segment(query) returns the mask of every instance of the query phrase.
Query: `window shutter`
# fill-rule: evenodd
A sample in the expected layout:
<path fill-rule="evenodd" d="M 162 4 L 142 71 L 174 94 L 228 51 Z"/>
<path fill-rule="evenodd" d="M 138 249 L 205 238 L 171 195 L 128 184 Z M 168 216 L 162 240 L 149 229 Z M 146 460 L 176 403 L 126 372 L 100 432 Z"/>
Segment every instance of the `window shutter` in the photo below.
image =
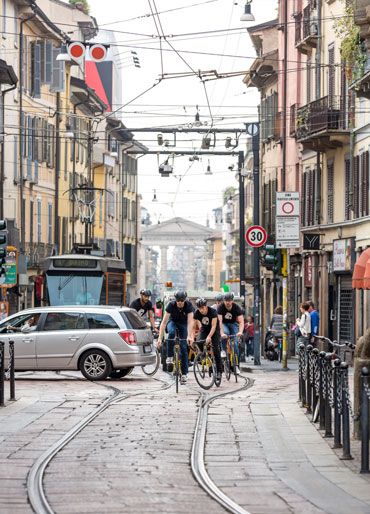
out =
<path fill-rule="evenodd" d="M 36 98 L 40 98 L 41 94 L 41 48 L 40 43 L 35 42 L 31 42 L 31 78 L 32 76 L 31 85 L 31 95 Z"/>
<path fill-rule="evenodd" d="M 45 76 L 44 78 L 45 84 L 51 84 L 52 80 L 53 70 L 53 46 L 51 41 L 46 41 L 45 46 Z"/>
<path fill-rule="evenodd" d="M 362 154 L 363 161 L 362 166 L 362 192 L 361 190 L 362 196 L 362 216 L 366 216 L 369 215 L 369 151 L 367 151 Z"/>
<path fill-rule="evenodd" d="M 27 155 L 27 118 L 24 113 L 21 113 L 21 121 L 22 145 L 22 156 L 25 158 Z"/>
<path fill-rule="evenodd" d="M 38 153 L 37 134 L 38 124 L 38 120 L 35 116 L 32 120 L 32 151 L 33 159 L 31 160 L 37 161 L 38 159 Z"/>
<path fill-rule="evenodd" d="M 48 124 L 46 119 L 43 119 L 42 122 L 42 162 L 47 162 L 48 158 Z"/>
<path fill-rule="evenodd" d="M 360 158 L 358 155 L 354 157 L 353 184 L 353 208 L 354 218 L 358 218 L 359 216 L 359 192 L 360 194 L 359 187 L 359 170 Z"/>
<path fill-rule="evenodd" d="M 335 95 L 335 73 L 334 50 L 334 46 L 333 44 L 329 46 L 328 51 L 328 66 L 329 64 L 328 71 L 328 93 L 329 107 L 332 107 L 334 103 Z"/>
<path fill-rule="evenodd" d="M 33 138 L 32 123 L 32 119 L 29 115 L 27 118 L 27 156 L 31 161 L 33 158 Z"/>
<path fill-rule="evenodd" d="M 328 163 L 327 170 L 327 198 L 328 196 L 327 205 L 327 222 L 331 224 L 334 220 L 334 162 L 330 162 L 332 163 Z"/>
<path fill-rule="evenodd" d="M 43 120 L 42 118 L 38 118 L 37 135 L 36 133 L 37 141 L 37 149 L 38 147 L 37 154 L 37 158 L 38 162 L 42 162 L 43 160 Z"/>
<path fill-rule="evenodd" d="M 345 205 L 345 220 L 349 220 L 350 218 L 350 161 L 349 159 L 345 159 L 345 193 L 344 197 Z"/>
<path fill-rule="evenodd" d="M 53 69 L 51 87 L 51 91 L 58 92 L 63 92 L 64 90 L 64 61 L 58 61 L 57 58 L 60 52 L 60 48 L 53 47 Z"/>

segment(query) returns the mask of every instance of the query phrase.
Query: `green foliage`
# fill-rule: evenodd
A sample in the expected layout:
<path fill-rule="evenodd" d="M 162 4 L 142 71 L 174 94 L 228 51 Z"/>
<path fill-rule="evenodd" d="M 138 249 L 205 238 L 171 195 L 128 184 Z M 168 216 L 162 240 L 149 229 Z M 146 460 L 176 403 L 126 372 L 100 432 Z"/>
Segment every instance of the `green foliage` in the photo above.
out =
<path fill-rule="evenodd" d="M 89 14 L 90 10 L 90 6 L 89 5 L 88 0 L 69 0 L 69 3 L 74 6 L 81 5 L 81 9 L 85 14 Z"/>
<path fill-rule="evenodd" d="M 223 201 L 224 205 L 226 204 L 229 199 L 235 195 L 235 188 L 233 187 L 228 187 L 223 193 Z"/>
<path fill-rule="evenodd" d="M 366 60 L 366 53 L 364 53 L 363 47 L 360 36 L 360 31 L 359 26 L 355 24 L 354 9 L 352 4 L 347 4 L 344 9 L 344 15 L 336 19 L 334 23 L 334 31 L 341 43 L 340 46 L 340 50 L 342 59 L 345 63 L 347 75 L 358 74 L 358 70 L 363 70 Z"/>

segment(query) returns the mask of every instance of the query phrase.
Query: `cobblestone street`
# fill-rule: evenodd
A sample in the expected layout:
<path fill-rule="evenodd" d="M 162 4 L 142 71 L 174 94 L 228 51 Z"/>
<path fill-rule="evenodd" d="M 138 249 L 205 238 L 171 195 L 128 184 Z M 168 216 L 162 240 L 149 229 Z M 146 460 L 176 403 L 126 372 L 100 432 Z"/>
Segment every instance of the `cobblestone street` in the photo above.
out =
<path fill-rule="evenodd" d="M 23 375 L 17 382 L 17 401 L 1 410 L 0 493 L 0 512 L 8 514 L 32 512 L 27 493 L 27 475 L 36 459 L 113 392 L 108 386 L 119 388 L 127 396 L 120 397 L 69 442 L 51 461 L 46 470 L 43 482 L 46 497 L 54 513 L 133 513 L 151 513 L 226 512 L 223 508 L 201 488 L 192 473 L 190 459 L 199 406 L 204 398 L 191 373 L 188 384 L 176 395 L 169 376 L 160 372 L 157 380 L 147 378 L 138 370 L 125 380 L 93 383 L 78 379 L 78 374 L 57 375 L 53 373 Z M 225 494 L 240 506 L 240 511 L 254 514 L 275 513 L 370 513 L 369 482 L 344 464 L 331 449 L 328 443 L 308 420 L 297 402 L 297 371 L 288 372 L 255 370 L 243 376 L 253 377 L 254 382 L 252 388 L 231 392 L 245 385 L 242 376 L 237 385 L 232 380 L 211 391 L 210 395 L 230 391 L 209 405 L 205 453 L 205 468 L 211 480 Z"/>

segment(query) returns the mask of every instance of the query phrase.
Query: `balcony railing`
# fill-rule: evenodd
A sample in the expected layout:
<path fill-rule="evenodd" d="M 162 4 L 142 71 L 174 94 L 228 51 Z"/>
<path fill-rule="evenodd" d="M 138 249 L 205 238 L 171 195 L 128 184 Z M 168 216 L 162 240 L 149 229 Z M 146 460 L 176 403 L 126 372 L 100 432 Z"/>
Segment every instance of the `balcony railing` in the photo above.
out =
<path fill-rule="evenodd" d="M 318 134 L 327 135 L 334 132 L 348 131 L 348 115 L 344 106 L 342 97 L 338 95 L 330 97 L 326 96 L 303 106 L 297 110 L 296 121 L 296 135 L 298 140 L 304 140 Z"/>
<path fill-rule="evenodd" d="M 313 13 L 313 8 L 311 4 L 305 7 L 303 11 L 295 14 L 295 44 L 297 49 L 306 54 L 310 48 L 315 48 L 317 44 L 317 37 L 318 29 L 317 22 Z"/>
<path fill-rule="evenodd" d="M 48 257 L 52 255 L 53 248 L 53 244 L 39 243 L 25 243 L 25 251 L 27 258 L 27 264 L 28 268 L 36 268 L 41 266 L 43 260 Z"/>

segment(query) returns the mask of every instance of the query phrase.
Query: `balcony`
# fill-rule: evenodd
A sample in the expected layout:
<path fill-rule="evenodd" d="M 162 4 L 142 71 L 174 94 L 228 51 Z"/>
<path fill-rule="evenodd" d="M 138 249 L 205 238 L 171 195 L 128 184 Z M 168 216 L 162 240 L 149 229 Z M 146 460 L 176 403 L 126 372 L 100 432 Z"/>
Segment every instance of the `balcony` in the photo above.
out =
<path fill-rule="evenodd" d="M 53 244 L 37 243 L 25 243 L 25 251 L 27 259 L 27 268 L 36 268 L 41 267 L 44 259 L 52 255 L 53 248 Z"/>
<path fill-rule="evenodd" d="M 296 137 L 298 142 L 302 143 L 305 149 L 310 149 L 318 151 L 324 151 L 341 147 L 345 144 L 349 143 L 348 115 L 344 101 L 340 95 L 331 97 L 326 96 L 303 106 L 297 110 L 296 121 Z"/>
<path fill-rule="evenodd" d="M 295 45 L 298 50 L 303 54 L 307 54 L 310 49 L 316 48 L 317 44 L 317 38 L 318 30 L 317 21 L 314 9 L 309 5 L 303 9 L 303 11 L 295 14 Z"/>

